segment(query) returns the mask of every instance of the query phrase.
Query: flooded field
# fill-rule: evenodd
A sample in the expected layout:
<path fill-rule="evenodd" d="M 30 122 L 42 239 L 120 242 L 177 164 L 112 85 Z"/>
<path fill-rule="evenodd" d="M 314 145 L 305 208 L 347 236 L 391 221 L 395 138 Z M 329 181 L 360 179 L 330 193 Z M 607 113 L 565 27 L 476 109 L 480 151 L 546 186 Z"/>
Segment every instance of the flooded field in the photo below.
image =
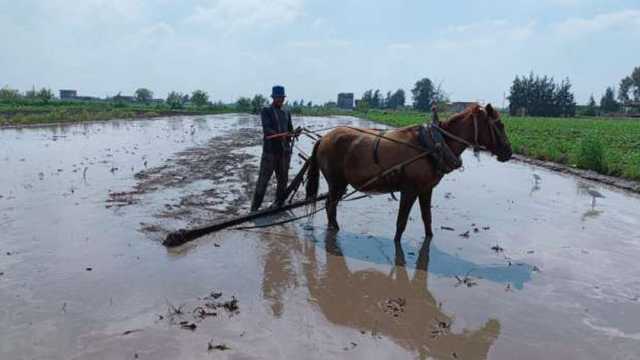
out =
<path fill-rule="evenodd" d="M 256 177 L 261 145 L 258 117 L 247 115 L 221 115 L 0 130 L 0 359 L 325 359 L 329 358 L 384 359 L 638 359 L 640 350 L 640 197 L 514 161 L 502 164 L 485 155 L 464 154 L 464 169 L 447 176 L 434 192 L 433 222 L 435 235 L 430 249 L 423 246 L 419 208 L 415 206 L 400 249 L 393 242 L 398 202 L 385 195 L 344 203 L 337 209 L 341 232 L 327 232 L 325 214 L 282 226 L 244 231 L 222 231 L 169 251 L 160 244 L 167 231 L 247 212 Z M 377 126 L 352 117 L 294 118 L 294 124 L 316 129 L 342 124 Z M 312 145 L 306 139 L 299 146 L 309 153 Z M 301 165 L 296 159 L 292 176 Z"/>

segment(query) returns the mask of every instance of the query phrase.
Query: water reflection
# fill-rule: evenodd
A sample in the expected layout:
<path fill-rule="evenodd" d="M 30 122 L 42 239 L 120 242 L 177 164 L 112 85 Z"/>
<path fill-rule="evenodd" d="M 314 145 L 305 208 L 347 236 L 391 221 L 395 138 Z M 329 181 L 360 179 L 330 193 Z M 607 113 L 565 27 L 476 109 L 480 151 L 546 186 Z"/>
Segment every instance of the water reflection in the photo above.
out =
<path fill-rule="evenodd" d="M 509 284 L 515 289 L 522 289 L 525 282 L 530 281 L 533 266 L 521 262 L 510 265 L 494 265 L 478 264 L 447 253 L 441 250 L 432 242 L 430 248 L 430 263 L 429 270 L 431 274 L 449 277 L 463 277 L 467 275 L 498 283 Z M 342 230 L 336 235 L 340 242 L 344 256 L 378 264 L 398 264 L 396 258 L 398 250 L 392 239 L 367 235 L 351 233 Z M 403 243 L 404 250 L 411 258 L 420 251 L 410 243 Z M 320 234 L 320 239 L 326 238 L 326 234 Z M 413 263 L 408 263 L 407 267 L 412 267 Z M 316 238 L 317 243 L 323 241 Z"/>
<path fill-rule="evenodd" d="M 335 232 L 329 231 L 325 233 L 326 266 L 322 267 L 318 262 L 316 252 L 318 247 L 312 245 L 306 246 L 304 272 L 311 301 L 317 305 L 326 318 L 334 324 L 349 327 L 370 333 L 375 336 L 386 336 L 405 348 L 418 354 L 421 360 L 429 357 L 444 358 L 484 359 L 500 332 L 500 323 L 495 319 L 488 320 L 479 330 L 465 330 L 459 334 L 451 333 L 452 317 L 442 311 L 427 286 L 428 269 L 430 260 L 429 244 L 425 241 L 419 250 L 415 265 L 416 269 L 411 279 L 406 266 L 393 266 L 389 274 L 373 269 L 351 271 L 348 266 L 344 252 Z M 405 264 L 406 260 L 402 247 L 395 247 L 394 263 Z"/>
<path fill-rule="evenodd" d="M 589 219 L 594 219 L 598 217 L 604 213 L 604 212 L 605 211 L 601 210 L 590 209 L 588 210 L 582 214 L 581 220 L 584 222 Z"/>
<path fill-rule="evenodd" d="M 266 247 L 262 260 L 263 264 L 263 275 L 262 290 L 263 298 L 270 304 L 273 315 L 278 318 L 282 316 L 284 312 L 284 298 L 288 290 L 298 286 L 297 275 L 294 267 L 296 255 L 302 253 L 301 243 L 292 227 L 279 227 L 276 232 L 268 231 L 260 231 L 260 237 L 264 246 Z"/>

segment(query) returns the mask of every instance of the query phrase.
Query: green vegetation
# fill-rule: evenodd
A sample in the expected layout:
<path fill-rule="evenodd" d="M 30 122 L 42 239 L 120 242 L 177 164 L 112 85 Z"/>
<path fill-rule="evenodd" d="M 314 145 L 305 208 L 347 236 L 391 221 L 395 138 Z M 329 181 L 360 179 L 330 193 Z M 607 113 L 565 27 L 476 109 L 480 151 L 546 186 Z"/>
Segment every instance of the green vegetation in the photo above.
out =
<path fill-rule="evenodd" d="M 129 103 L 116 101 L 112 102 L 102 101 L 91 102 L 87 101 L 66 101 L 17 99 L 12 101 L 0 101 L 0 126 L 7 126 L 72 122 L 99 121 L 115 119 L 123 119 L 192 114 L 203 114 L 226 113 L 236 111 L 235 107 L 218 103 L 200 107 L 192 106 L 185 106 L 182 102 L 180 108 L 172 108 L 165 104 L 150 105 L 139 103 Z"/>
<path fill-rule="evenodd" d="M 603 174 L 622 177 L 640 181 L 640 120 L 627 118 L 555 118 L 513 117 L 503 114 L 502 119 L 513 147 L 514 152 L 532 158 L 560 163 L 579 168 L 593 170 Z M 430 114 L 415 112 L 370 111 L 365 113 L 353 113 L 353 115 L 395 126 L 405 126 L 430 121 Z M 446 118 L 443 113 L 441 119 Z"/>
<path fill-rule="evenodd" d="M 523 115 L 557 117 L 557 116 L 570 117 L 575 116 L 576 112 L 576 104 L 573 93 L 571 91 L 571 84 L 568 78 L 557 84 L 552 77 L 545 76 L 541 77 L 531 73 L 527 76 L 516 76 L 510 89 L 509 102 L 509 113 L 512 115 Z"/>

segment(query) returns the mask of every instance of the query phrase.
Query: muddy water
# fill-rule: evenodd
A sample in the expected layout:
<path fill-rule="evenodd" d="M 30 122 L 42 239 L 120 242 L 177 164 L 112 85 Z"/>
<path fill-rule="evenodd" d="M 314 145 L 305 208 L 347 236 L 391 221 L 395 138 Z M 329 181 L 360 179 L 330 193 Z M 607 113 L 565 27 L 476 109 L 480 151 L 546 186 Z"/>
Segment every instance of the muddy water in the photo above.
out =
<path fill-rule="evenodd" d="M 500 164 L 486 156 L 464 155 L 465 169 L 448 176 L 434 192 L 434 239 L 429 250 L 423 246 L 419 211 L 415 208 L 401 247 L 396 249 L 392 240 L 398 203 L 385 195 L 342 204 L 339 209 L 340 233 L 326 232 L 324 213 L 311 220 L 260 230 L 219 232 L 170 252 L 159 243 L 165 230 L 243 212 L 248 204 L 260 152 L 256 117 L 225 115 L 91 124 L 0 131 L 0 359 L 188 359 L 353 358 L 526 359 L 636 359 L 640 352 L 640 197 L 519 163 Z M 363 121 L 350 118 L 306 118 L 293 121 L 318 128 L 345 123 L 366 127 Z M 236 297 L 238 307 L 223 307 Z M 594 190 L 604 196 L 593 201 Z"/>

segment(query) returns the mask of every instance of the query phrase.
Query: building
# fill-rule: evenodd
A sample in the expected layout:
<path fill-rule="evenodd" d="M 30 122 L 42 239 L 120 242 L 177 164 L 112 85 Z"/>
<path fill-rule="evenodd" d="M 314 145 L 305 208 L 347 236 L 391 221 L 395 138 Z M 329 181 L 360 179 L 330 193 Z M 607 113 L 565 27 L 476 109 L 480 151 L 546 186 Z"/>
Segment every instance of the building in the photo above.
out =
<path fill-rule="evenodd" d="M 635 102 L 633 101 L 628 101 L 623 104 L 622 105 L 622 111 L 626 116 L 630 116 L 635 117 L 640 116 L 640 101 Z"/>
<path fill-rule="evenodd" d="M 59 95 L 61 100 L 73 100 L 77 98 L 77 90 L 64 89 L 60 89 L 62 90 L 59 90 Z"/>
<path fill-rule="evenodd" d="M 354 108 L 354 94 L 352 93 L 339 93 L 338 96 L 337 103 L 337 107 L 341 109 L 345 109 L 350 110 Z"/>
<path fill-rule="evenodd" d="M 110 101 L 121 102 L 127 102 L 129 103 L 137 101 L 135 100 L 137 99 L 133 96 L 130 96 L 118 94 L 110 99 L 112 100 Z"/>
<path fill-rule="evenodd" d="M 453 102 L 449 104 L 448 103 L 447 108 L 448 112 L 457 113 L 462 112 L 469 107 L 474 105 L 478 105 L 478 103 L 476 102 Z"/>

